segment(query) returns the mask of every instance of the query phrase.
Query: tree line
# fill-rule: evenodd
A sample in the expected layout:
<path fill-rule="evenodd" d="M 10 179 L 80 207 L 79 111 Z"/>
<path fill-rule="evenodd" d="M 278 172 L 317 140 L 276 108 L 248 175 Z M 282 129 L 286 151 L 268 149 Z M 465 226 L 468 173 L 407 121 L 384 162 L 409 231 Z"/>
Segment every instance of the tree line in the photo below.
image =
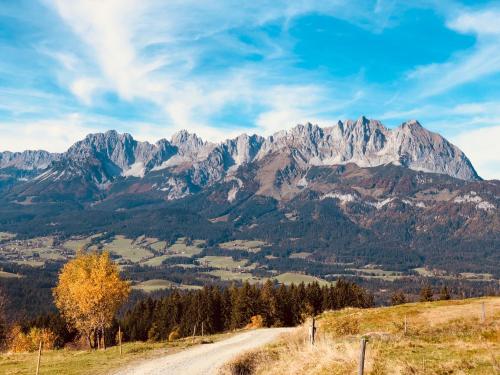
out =
<path fill-rule="evenodd" d="M 205 286 L 202 290 L 190 291 L 175 290 L 169 295 L 159 299 L 148 298 L 137 303 L 133 308 L 126 312 L 119 322 L 123 331 L 125 339 L 132 341 L 141 340 L 166 340 L 174 331 L 177 337 L 185 337 L 201 330 L 202 325 L 205 334 L 212 334 L 244 327 L 252 322 L 252 317 L 262 318 L 262 325 L 267 327 L 294 326 L 303 322 L 306 317 L 318 314 L 325 310 L 338 309 L 349 306 L 356 307 L 370 307 L 373 303 L 372 296 L 356 284 L 340 279 L 335 285 L 321 286 L 317 283 L 292 285 L 278 285 L 270 281 L 260 285 L 252 285 L 246 282 L 241 286 L 233 286 L 226 288 L 215 286 Z"/>

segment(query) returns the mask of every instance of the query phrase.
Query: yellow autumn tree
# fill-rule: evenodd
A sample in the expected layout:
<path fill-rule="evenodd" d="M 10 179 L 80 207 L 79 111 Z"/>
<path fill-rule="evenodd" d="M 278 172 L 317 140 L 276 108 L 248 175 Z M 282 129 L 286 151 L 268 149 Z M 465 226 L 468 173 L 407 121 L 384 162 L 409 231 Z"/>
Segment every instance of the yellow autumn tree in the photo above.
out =
<path fill-rule="evenodd" d="M 65 265 L 60 272 L 57 286 L 53 291 L 56 306 L 67 321 L 73 325 L 88 342 L 91 348 L 99 347 L 101 340 L 104 346 L 104 331 L 110 326 L 117 311 L 127 298 L 130 291 L 130 286 L 128 282 L 121 279 L 118 268 L 111 260 L 108 252 L 100 253 L 96 252 L 88 253 L 79 252 L 76 257 Z"/>

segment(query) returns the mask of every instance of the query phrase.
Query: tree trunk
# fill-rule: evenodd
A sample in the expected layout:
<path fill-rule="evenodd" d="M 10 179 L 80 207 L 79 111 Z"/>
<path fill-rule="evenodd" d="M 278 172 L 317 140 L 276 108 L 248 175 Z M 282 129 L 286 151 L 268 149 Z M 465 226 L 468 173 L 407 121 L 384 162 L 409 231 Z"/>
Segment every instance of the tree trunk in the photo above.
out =
<path fill-rule="evenodd" d="M 106 350 L 105 337 L 105 329 L 106 328 L 102 327 L 102 346 L 104 350 Z"/>

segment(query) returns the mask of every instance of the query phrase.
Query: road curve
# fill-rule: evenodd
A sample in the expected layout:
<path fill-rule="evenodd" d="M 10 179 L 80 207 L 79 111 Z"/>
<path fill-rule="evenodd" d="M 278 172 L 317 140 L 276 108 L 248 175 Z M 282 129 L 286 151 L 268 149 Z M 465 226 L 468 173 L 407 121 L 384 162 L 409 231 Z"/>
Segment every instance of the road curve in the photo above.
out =
<path fill-rule="evenodd" d="M 269 329 L 259 329 L 245 332 L 236 335 L 228 339 L 210 344 L 203 344 L 174 354 L 128 366 L 117 371 L 114 375 L 158 375 L 162 374 L 175 375 L 206 375 L 217 374 L 218 369 L 224 364 L 239 354 L 249 350 L 257 348 L 274 340 L 281 334 L 290 331 L 290 328 L 271 328 Z"/>

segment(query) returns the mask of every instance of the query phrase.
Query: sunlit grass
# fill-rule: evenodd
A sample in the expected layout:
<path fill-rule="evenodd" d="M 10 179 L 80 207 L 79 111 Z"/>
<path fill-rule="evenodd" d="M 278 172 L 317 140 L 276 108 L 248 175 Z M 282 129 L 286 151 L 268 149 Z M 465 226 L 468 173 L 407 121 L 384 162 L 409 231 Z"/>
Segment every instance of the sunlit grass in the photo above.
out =
<path fill-rule="evenodd" d="M 348 308 L 338 311 L 324 313 L 317 318 L 318 333 L 317 342 L 314 347 L 307 342 L 307 325 L 264 350 L 247 353 L 232 363 L 241 363 L 254 367 L 251 373 L 260 374 L 346 374 L 355 373 L 358 363 L 359 350 L 361 337 L 367 337 L 366 373 L 374 375 L 391 374 L 420 374 L 424 375 L 453 374 L 491 374 L 500 373 L 500 297 L 489 298 L 421 303 L 414 303 L 390 307 L 367 309 Z M 482 302 L 486 308 L 486 320 L 482 322 Z M 407 323 L 406 335 L 403 328 L 405 319 Z"/>
<path fill-rule="evenodd" d="M 46 351 L 42 353 L 41 361 L 40 374 L 47 375 L 59 375 L 108 374 L 112 370 L 125 366 L 135 361 L 140 361 L 165 355 L 171 354 L 202 342 L 201 336 L 194 339 L 188 338 L 171 343 L 167 342 L 158 343 L 142 342 L 124 343 L 122 349 L 124 354 L 120 355 L 118 346 L 111 347 L 104 350 L 70 350 L 66 349 Z M 5 353 L 0 355 L 0 374 L 7 375 L 35 374 L 37 357 L 38 353 Z M 213 341 L 228 338 L 231 334 L 220 334 L 207 337 L 203 339 Z"/>

